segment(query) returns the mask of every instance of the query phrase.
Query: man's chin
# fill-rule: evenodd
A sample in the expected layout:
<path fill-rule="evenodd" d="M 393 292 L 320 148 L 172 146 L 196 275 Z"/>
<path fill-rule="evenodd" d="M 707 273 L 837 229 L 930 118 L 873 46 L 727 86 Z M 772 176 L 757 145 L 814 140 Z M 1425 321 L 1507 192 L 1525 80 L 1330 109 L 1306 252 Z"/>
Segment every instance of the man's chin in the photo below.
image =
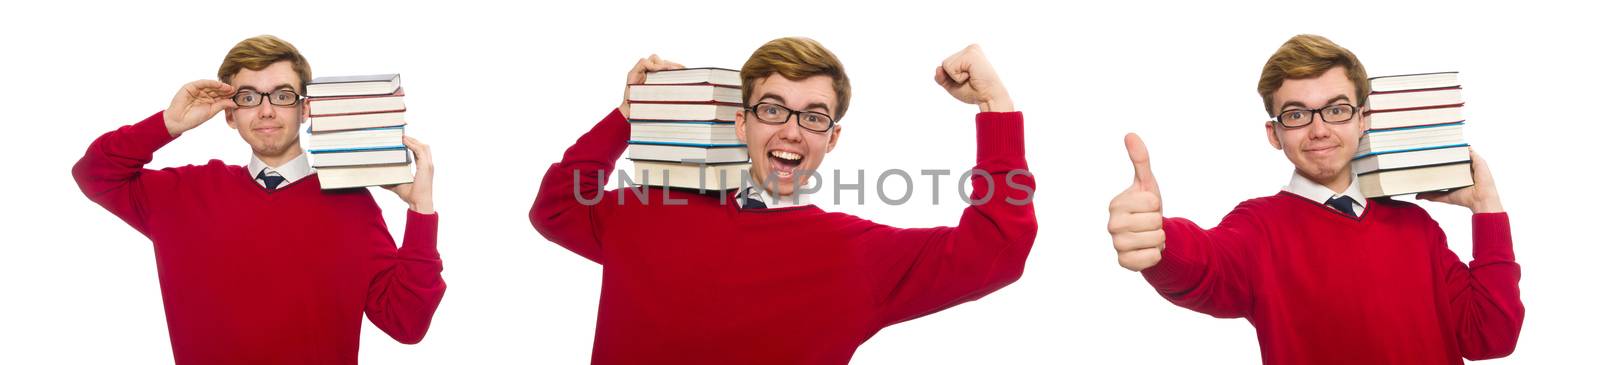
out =
<path fill-rule="evenodd" d="M 289 146 L 277 146 L 257 145 L 253 145 L 252 148 L 254 154 L 258 156 L 280 156 L 288 152 Z"/>

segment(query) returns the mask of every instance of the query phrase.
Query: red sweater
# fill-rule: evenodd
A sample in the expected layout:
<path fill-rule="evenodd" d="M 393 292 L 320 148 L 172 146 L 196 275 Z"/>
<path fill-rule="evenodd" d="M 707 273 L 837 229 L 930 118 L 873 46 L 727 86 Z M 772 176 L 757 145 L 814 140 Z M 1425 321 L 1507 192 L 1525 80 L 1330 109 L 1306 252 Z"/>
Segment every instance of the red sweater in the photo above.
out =
<path fill-rule="evenodd" d="M 156 150 L 173 140 L 165 128 L 163 114 L 157 113 L 141 122 L 107 133 L 93 142 L 72 172 L 83 193 L 152 240 L 175 361 L 181 364 L 356 364 L 363 311 L 375 325 L 402 343 L 416 343 L 423 337 L 445 289 L 436 244 L 437 216 L 408 212 L 404 247 L 397 250 L 378 208 L 366 189 L 322 191 L 314 174 L 269 193 L 242 168 L 213 160 L 207 164 L 152 170 L 143 168 Z"/>
<path fill-rule="evenodd" d="M 605 266 L 592 361 L 598 364 L 673 363 L 722 364 L 847 363 L 858 346 L 882 328 L 984 296 L 1020 278 L 1037 230 L 1033 206 L 1007 204 L 1004 197 L 1022 198 L 1027 194 L 1006 183 L 1006 172 L 1026 168 L 1021 113 L 982 113 L 977 116 L 977 167 L 994 175 L 994 196 L 985 204 L 967 207 L 957 227 L 901 229 L 809 206 L 762 210 L 739 210 L 731 193 L 649 189 L 642 201 L 633 189 L 605 191 L 599 204 L 584 206 L 574 194 L 595 198 L 610 172 L 626 147 L 630 125 L 614 111 L 568 149 L 562 161 L 549 168 L 529 215 L 532 225 L 549 240 Z M 980 177 L 972 178 L 974 199 L 983 197 L 991 185 Z M 1033 178 L 1018 175 L 1014 184 L 1033 189 Z M 685 201 L 684 205 L 666 205 L 668 199 Z"/>
<path fill-rule="evenodd" d="M 1445 234 L 1423 209 L 1413 204 L 1386 199 L 1371 199 L 1362 217 L 1355 219 L 1296 195 L 1286 192 L 1243 202 L 1216 227 L 1207 231 L 1182 218 L 1165 219 L 1164 229 L 1167 239 L 1162 262 L 1142 273 L 1155 289 L 1174 304 L 1220 318 L 1244 317 L 1256 327 L 1264 364 L 1461 364 L 1463 357 L 1474 360 L 1507 356 L 1514 350 L 1524 315 L 1518 288 L 1521 267 L 1514 261 L 1508 217 L 1503 213 L 1473 215 L 1474 262 L 1466 266 L 1447 248 Z"/>

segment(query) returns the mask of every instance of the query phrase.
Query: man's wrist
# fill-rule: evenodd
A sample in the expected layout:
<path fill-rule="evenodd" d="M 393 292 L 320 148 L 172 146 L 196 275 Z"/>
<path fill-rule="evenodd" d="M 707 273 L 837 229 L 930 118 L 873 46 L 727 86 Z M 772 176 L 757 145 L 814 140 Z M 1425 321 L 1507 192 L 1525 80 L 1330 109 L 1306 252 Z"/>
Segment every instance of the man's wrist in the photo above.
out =
<path fill-rule="evenodd" d="M 1011 99 L 1005 92 L 1001 92 L 1000 94 L 979 102 L 980 111 L 985 112 L 1013 112 L 1015 109 Z"/>
<path fill-rule="evenodd" d="M 1497 196 L 1476 203 L 1472 208 L 1473 214 L 1498 213 L 1505 212 Z"/>
<path fill-rule="evenodd" d="M 423 214 L 431 214 L 434 212 L 433 205 L 431 200 L 423 200 L 425 201 L 408 202 L 409 208 L 411 210 Z"/>

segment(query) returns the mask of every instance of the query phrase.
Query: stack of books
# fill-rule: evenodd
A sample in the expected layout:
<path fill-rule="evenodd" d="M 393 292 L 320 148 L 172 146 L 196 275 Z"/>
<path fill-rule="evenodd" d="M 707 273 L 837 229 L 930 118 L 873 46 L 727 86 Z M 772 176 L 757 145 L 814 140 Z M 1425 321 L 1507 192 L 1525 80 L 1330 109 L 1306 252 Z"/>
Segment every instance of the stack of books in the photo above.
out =
<path fill-rule="evenodd" d="M 403 143 L 406 108 L 403 99 L 404 94 L 398 74 L 320 77 L 313 80 L 306 86 L 307 106 L 310 114 L 308 152 L 323 189 L 336 189 L 408 183 L 412 182 L 411 157 Z"/>
<path fill-rule="evenodd" d="M 627 157 L 634 163 L 634 182 L 644 185 L 706 190 L 721 190 L 738 188 L 749 167 L 747 147 L 737 139 L 734 124 L 735 114 L 740 110 L 741 98 L 739 71 L 721 68 L 689 68 L 648 73 L 643 83 L 629 86 L 628 95 L 631 132 Z"/>
<path fill-rule="evenodd" d="M 1369 98 L 1369 128 L 1360 139 L 1357 155 L 1352 163 L 1363 194 L 1370 198 L 1458 188 L 1473 185 L 1468 147 L 1463 134 L 1464 123 L 1462 90 L 1456 72 L 1433 73 L 1376 77 L 1371 79 L 1372 92 Z"/>

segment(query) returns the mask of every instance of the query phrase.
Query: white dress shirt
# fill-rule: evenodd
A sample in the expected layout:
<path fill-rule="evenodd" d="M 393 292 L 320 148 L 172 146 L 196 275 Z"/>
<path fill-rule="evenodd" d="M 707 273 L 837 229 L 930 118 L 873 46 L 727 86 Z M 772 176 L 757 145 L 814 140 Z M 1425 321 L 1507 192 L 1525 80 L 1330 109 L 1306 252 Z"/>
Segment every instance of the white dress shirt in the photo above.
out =
<path fill-rule="evenodd" d="M 282 166 L 274 167 L 269 166 L 259 158 L 253 155 L 247 167 L 250 177 L 259 185 L 266 187 L 265 181 L 256 177 L 261 176 L 263 170 L 266 170 L 265 175 L 274 176 L 280 176 L 286 179 L 278 186 L 281 187 L 289 185 L 314 173 L 313 169 L 310 165 L 308 159 L 307 154 L 302 152 L 301 154 L 285 163 Z"/>
<path fill-rule="evenodd" d="M 1341 193 L 1336 193 L 1329 188 L 1313 181 L 1295 172 L 1289 183 L 1283 190 L 1324 205 L 1331 199 L 1343 196 L 1350 196 L 1354 201 L 1353 210 L 1358 217 L 1362 215 L 1367 204 L 1367 199 L 1361 192 L 1359 186 L 1359 180 L 1352 174 L 1350 185 Z"/>

